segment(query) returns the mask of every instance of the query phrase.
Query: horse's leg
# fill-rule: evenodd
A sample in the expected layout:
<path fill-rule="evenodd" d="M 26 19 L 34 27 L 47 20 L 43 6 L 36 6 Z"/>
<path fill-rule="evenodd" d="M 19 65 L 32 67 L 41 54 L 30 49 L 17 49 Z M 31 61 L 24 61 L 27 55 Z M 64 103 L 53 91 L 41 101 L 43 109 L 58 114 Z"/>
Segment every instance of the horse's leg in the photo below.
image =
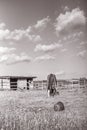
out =
<path fill-rule="evenodd" d="M 48 88 L 48 97 L 50 97 L 50 90 Z"/>

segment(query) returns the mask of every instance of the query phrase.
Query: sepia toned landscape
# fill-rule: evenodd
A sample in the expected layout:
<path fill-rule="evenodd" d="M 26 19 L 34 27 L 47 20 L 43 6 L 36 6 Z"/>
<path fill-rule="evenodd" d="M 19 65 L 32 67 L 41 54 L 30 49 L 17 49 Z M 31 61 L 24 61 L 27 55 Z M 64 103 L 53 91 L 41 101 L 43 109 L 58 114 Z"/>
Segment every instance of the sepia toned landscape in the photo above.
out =
<path fill-rule="evenodd" d="M 0 0 L 0 130 L 87 130 L 87 0 Z"/>

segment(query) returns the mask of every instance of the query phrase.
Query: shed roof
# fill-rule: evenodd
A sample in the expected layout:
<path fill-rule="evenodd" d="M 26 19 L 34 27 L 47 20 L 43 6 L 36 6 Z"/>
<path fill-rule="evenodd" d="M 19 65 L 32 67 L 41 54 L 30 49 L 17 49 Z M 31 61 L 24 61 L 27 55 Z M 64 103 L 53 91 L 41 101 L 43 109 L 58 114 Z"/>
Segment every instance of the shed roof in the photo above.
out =
<path fill-rule="evenodd" d="M 0 79 L 14 79 L 12 78 L 17 79 L 29 79 L 38 78 L 35 76 L 0 76 Z"/>

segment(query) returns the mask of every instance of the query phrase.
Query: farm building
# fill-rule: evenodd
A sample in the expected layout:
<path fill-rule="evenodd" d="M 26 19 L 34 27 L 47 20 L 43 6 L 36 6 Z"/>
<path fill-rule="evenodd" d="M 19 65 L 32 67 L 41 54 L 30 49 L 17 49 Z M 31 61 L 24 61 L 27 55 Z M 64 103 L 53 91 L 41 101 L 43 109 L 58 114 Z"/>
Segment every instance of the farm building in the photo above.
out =
<path fill-rule="evenodd" d="M 37 77 L 35 77 L 29 76 L 31 77 L 23 76 L 0 76 L 0 89 L 9 89 L 13 90 L 22 89 L 28 89 L 32 87 L 33 87 L 33 79 Z"/>
<path fill-rule="evenodd" d="M 83 78 L 80 78 L 80 85 L 82 85 L 86 84 L 87 86 L 87 80 L 84 76 Z"/>

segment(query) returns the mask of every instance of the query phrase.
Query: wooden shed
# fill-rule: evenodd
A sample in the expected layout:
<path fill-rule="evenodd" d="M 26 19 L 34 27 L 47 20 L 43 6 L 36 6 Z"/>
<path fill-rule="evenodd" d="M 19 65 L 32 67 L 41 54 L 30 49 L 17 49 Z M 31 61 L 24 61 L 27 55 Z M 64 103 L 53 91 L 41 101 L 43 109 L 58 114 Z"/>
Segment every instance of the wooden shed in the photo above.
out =
<path fill-rule="evenodd" d="M 0 89 L 9 89 L 13 90 L 22 89 L 30 89 L 32 87 L 33 79 L 37 77 L 31 76 L 0 76 Z"/>

